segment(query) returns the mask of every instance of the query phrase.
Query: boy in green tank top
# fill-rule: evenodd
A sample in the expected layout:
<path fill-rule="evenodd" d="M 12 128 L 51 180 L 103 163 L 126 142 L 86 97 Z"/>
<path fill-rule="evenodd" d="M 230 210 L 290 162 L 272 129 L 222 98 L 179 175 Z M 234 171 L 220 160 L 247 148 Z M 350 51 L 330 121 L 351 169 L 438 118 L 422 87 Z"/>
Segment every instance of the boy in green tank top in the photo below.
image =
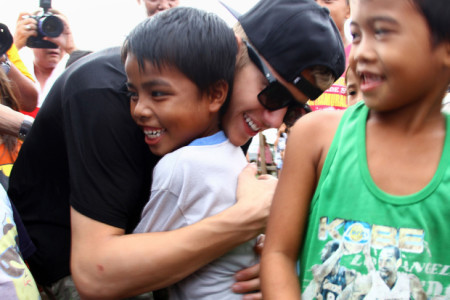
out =
<path fill-rule="evenodd" d="M 352 0 L 351 22 L 353 71 L 359 76 L 359 85 L 364 100 L 342 112 L 318 111 L 302 118 L 292 127 L 286 149 L 284 165 L 275 194 L 267 229 L 267 235 L 262 257 L 262 290 L 264 299 L 434 299 L 450 299 L 450 115 L 441 112 L 441 103 L 450 82 L 450 7 L 447 0 Z"/>

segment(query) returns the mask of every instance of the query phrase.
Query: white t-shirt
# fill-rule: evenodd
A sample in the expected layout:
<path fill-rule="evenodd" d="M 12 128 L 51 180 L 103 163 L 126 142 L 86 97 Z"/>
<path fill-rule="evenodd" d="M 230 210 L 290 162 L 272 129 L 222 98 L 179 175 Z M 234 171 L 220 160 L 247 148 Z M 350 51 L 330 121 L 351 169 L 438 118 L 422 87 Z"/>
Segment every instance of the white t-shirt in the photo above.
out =
<path fill-rule="evenodd" d="M 143 211 L 141 220 L 134 233 L 146 232 L 167 231 L 187 226 L 227 209 L 236 202 L 236 191 L 238 176 L 247 163 L 246 159 L 241 148 L 233 145 L 225 136 L 223 132 L 219 132 L 214 135 L 196 140 L 190 144 L 164 156 L 154 168 L 150 199 Z M 237 247 L 223 256 L 207 265 L 188 277 L 168 288 L 170 299 L 218 299 L 222 300 L 233 299 L 242 299 L 242 295 L 232 293 L 231 288 L 235 281 L 233 277 L 236 272 L 250 266 L 254 265 L 258 260 L 254 251 L 255 239 Z"/>

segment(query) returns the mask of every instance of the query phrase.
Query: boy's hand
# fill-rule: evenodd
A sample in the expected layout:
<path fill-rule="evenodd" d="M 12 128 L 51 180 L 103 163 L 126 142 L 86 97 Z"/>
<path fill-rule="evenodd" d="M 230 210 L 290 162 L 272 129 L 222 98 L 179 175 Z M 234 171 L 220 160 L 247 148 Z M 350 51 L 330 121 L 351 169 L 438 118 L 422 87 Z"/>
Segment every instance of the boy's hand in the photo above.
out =
<path fill-rule="evenodd" d="M 232 286 L 232 292 L 239 294 L 245 294 L 242 298 L 246 300 L 259 299 L 263 299 L 260 290 L 260 281 L 259 274 L 260 270 L 260 266 L 261 265 L 257 264 L 253 266 L 240 271 L 235 274 L 235 278 L 237 282 Z"/>

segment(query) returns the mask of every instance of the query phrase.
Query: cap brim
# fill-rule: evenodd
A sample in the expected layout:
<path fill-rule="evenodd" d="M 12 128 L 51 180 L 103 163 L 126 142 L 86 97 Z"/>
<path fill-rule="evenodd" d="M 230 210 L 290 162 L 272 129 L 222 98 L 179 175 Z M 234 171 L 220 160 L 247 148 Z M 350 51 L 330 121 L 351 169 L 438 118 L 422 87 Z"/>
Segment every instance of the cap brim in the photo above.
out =
<path fill-rule="evenodd" d="M 236 19 L 240 19 L 239 18 L 242 14 L 237 11 L 225 3 L 223 1 L 219 0 L 219 3 L 223 5 Z"/>

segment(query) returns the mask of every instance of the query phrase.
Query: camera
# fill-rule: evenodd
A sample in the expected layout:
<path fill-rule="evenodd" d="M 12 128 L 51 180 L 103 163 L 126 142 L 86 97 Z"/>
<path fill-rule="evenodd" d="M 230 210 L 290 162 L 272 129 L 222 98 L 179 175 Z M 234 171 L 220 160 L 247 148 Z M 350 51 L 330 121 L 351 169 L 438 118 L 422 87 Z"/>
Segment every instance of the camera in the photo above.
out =
<path fill-rule="evenodd" d="M 0 24 L 0 57 L 4 55 L 10 48 L 11 47 L 13 42 L 13 38 L 7 26 L 1 23 Z"/>
<path fill-rule="evenodd" d="M 38 36 L 32 36 L 28 38 L 26 45 L 31 48 L 58 48 L 58 45 L 49 41 L 42 39 L 47 36 L 50 37 L 58 37 L 62 33 L 64 29 L 64 25 L 61 19 L 49 12 L 49 10 L 51 7 L 51 0 L 40 0 L 40 7 L 44 10 L 42 15 L 29 16 L 37 21 L 38 32 Z"/>

